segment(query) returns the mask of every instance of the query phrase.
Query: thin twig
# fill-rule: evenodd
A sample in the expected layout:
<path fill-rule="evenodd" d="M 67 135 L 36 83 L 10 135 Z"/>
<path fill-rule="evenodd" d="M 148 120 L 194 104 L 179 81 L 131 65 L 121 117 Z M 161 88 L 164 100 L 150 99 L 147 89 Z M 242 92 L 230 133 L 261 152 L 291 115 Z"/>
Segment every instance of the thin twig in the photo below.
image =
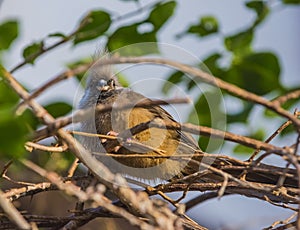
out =
<path fill-rule="evenodd" d="M 161 149 L 155 148 L 149 145 L 144 144 L 133 139 L 119 137 L 117 136 L 106 135 L 89 133 L 77 131 L 69 131 L 69 132 L 74 134 L 92 137 L 98 137 L 105 140 L 106 139 L 107 144 L 113 143 L 105 148 L 107 148 L 107 152 L 114 152 L 114 150 L 122 146 L 126 147 L 127 146 L 133 147 L 137 149 L 137 152 L 142 151 L 140 152 L 148 151 L 152 151 L 160 155 L 163 155 L 167 152 Z M 111 140 L 115 140 L 115 142 L 110 142 Z"/>
<path fill-rule="evenodd" d="M 272 140 L 280 133 L 291 124 L 293 123 L 289 120 L 287 121 L 280 126 L 274 133 L 265 140 L 265 143 L 269 143 Z M 249 162 L 250 160 L 250 162 L 254 160 L 254 159 L 261 150 L 261 149 L 258 148 L 251 156 L 248 160 Z"/>
<path fill-rule="evenodd" d="M 293 91 L 281 96 L 280 96 L 273 100 L 273 103 L 276 103 L 281 105 L 288 101 L 288 100 L 295 99 L 299 99 L 300 97 L 300 89 Z"/>
<path fill-rule="evenodd" d="M 52 183 L 46 182 L 41 182 L 39 183 L 34 184 L 23 186 L 25 187 L 15 188 L 11 189 L 5 192 L 4 196 L 8 199 L 12 201 L 18 200 L 19 198 L 27 196 L 32 196 L 38 193 L 44 192 L 47 191 L 56 190 L 58 189 L 57 186 L 53 185 Z M 83 176 L 77 176 L 71 178 L 69 177 L 63 178 L 63 181 L 67 183 L 71 182 L 69 181 L 80 182 L 84 180 L 89 180 L 89 177 Z"/>
<path fill-rule="evenodd" d="M 11 160 L 9 160 L 4 166 L 4 167 L 0 175 L 2 178 L 4 174 L 5 176 L 7 172 L 9 167 L 12 165 L 13 161 Z"/>
<path fill-rule="evenodd" d="M 67 151 L 68 147 L 67 145 L 57 146 L 47 146 L 39 144 L 32 142 L 26 142 L 25 145 L 26 150 L 30 152 L 32 152 L 33 149 L 44 151 L 51 152 L 63 152 Z"/>
<path fill-rule="evenodd" d="M 69 168 L 67 177 L 73 177 L 74 174 L 79 164 L 79 161 L 77 157 L 73 162 L 70 168 Z"/>
<path fill-rule="evenodd" d="M 186 211 L 190 210 L 191 209 L 197 205 L 201 203 L 210 199 L 212 199 L 218 197 L 218 192 L 212 191 L 214 192 L 210 192 L 204 193 L 192 199 L 185 203 L 186 207 Z M 224 193 L 226 194 L 223 194 L 223 196 L 228 194 Z"/>
<path fill-rule="evenodd" d="M 264 195 L 265 200 L 275 206 L 284 208 L 289 209 L 295 211 L 299 210 L 298 209 L 287 205 L 285 204 L 278 204 L 270 200 L 269 197 L 265 196 Z"/>
<path fill-rule="evenodd" d="M 5 164 L 3 171 L 1 173 L 1 177 L 12 183 L 20 185 L 31 186 L 35 184 L 21 181 L 16 181 L 12 179 L 8 176 L 7 177 L 7 172 L 10 166 L 11 166 L 13 162 L 11 159 L 9 162 Z"/>
<path fill-rule="evenodd" d="M 45 53 L 67 42 L 72 39 L 75 34 L 77 33 L 80 28 L 78 28 L 68 35 L 69 36 L 64 37 L 60 40 L 53 44 L 45 48 L 43 46 L 38 52 L 34 53 L 25 59 L 20 63 L 16 65 L 16 66 L 12 68 L 10 72 L 13 73 L 17 70 L 29 63 L 33 60 Z"/>
<path fill-rule="evenodd" d="M 22 197 L 29 196 L 31 196 L 38 193 L 51 190 L 57 190 L 57 187 L 52 184 L 48 182 L 42 182 L 40 183 L 33 184 L 31 185 L 27 185 L 24 187 L 11 189 L 5 192 L 4 195 L 5 197 L 11 201 L 13 201 L 17 200 Z"/>
<path fill-rule="evenodd" d="M 282 224 L 286 225 L 290 223 L 289 222 L 297 215 L 297 212 L 294 213 L 289 217 L 285 220 L 281 221 L 275 221 L 270 227 L 264 228 L 264 230 L 268 230 L 273 229 L 278 225 Z M 288 229 L 283 227 L 285 226 L 281 226 L 277 228 L 275 228 L 279 230 L 280 229 Z M 293 225 L 292 223 L 292 225 L 287 228 L 289 228 L 296 225 L 294 225 L 295 223 L 295 221 Z"/>
<path fill-rule="evenodd" d="M 224 180 L 221 187 L 218 192 L 218 197 L 219 199 L 224 195 L 226 188 L 228 184 L 228 176 L 226 175 L 224 175 Z"/>
<path fill-rule="evenodd" d="M 72 77 L 78 74 L 86 71 L 91 67 L 93 63 L 86 63 L 88 64 L 83 64 L 76 67 L 74 69 L 68 70 L 62 73 L 45 83 L 36 90 L 33 92 L 31 94 L 26 100 L 24 100 L 17 106 L 16 113 L 18 115 L 22 114 L 26 107 L 26 105 L 28 101 L 37 97 L 47 89 L 61 81 Z"/>

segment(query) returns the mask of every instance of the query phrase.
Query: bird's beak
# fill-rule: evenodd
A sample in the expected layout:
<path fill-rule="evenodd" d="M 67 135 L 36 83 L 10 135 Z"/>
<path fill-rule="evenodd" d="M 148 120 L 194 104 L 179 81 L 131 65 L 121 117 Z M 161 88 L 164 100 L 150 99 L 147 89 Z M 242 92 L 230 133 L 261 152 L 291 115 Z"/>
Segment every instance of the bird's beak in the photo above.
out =
<path fill-rule="evenodd" d="M 97 87 L 96 87 L 100 92 L 104 91 L 108 91 L 110 87 L 107 83 L 107 81 L 102 79 L 99 81 L 99 82 Z"/>

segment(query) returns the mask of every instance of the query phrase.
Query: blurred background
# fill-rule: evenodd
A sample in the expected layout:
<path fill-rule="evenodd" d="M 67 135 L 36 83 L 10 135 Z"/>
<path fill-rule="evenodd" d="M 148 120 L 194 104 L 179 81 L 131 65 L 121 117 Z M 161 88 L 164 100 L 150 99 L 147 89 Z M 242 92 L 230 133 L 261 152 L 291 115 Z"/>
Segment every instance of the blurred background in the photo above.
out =
<path fill-rule="evenodd" d="M 29 0 L 25 1 L 9 0 L 0 0 L 0 61 L 10 71 L 26 57 L 25 48 L 31 47 L 27 52 L 49 46 L 71 33 L 91 10 L 105 12 L 111 19 L 109 27 L 96 36 L 80 38 L 65 43 L 15 72 L 14 76 L 29 90 L 33 90 L 66 69 L 67 66 L 88 60 L 105 47 L 112 51 L 137 42 L 152 42 L 159 43 L 152 52 L 156 55 L 198 66 L 204 64 L 211 73 L 250 91 L 270 99 L 300 87 L 300 47 L 299 43 L 300 29 L 299 25 L 300 17 L 299 1 L 238 1 L 230 0 L 221 2 L 217 0 L 205 1 L 200 0 L 156 1 L 123 1 L 119 0 L 93 1 L 54 0 L 50 1 Z M 187 212 L 191 217 L 211 229 L 258 229 L 269 226 L 273 221 L 284 219 L 291 215 L 291 212 L 258 200 L 236 196 L 230 196 L 208 201 Z M 175 70 L 146 67 L 144 66 L 122 72 L 123 84 L 131 87 L 147 96 L 155 98 L 168 98 L 185 92 L 193 98 L 196 111 L 201 107 L 202 114 L 196 114 L 179 106 L 181 112 L 180 118 L 182 122 L 199 120 L 202 125 L 211 125 L 211 111 L 204 111 L 205 99 L 197 90 L 194 83 Z M 224 95 L 224 99 L 215 112 L 226 117 L 226 129 L 239 134 L 264 139 L 279 127 L 283 120 L 260 108 L 254 108 L 251 103 L 243 102 L 229 95 Z M 60 83 L 40 96 L 37 100 L 54 111 L 60 108 L 63 112 L 56 115 L 63 115 L 71 112 L 73 104 L 83 94 L 79 84 L 81 77 L 77 77 Z M 217 151 L 246 160 L 251 150 L 227 143 Z M 17 32 L 16 39 L 7 46 L 1 46 L 6 31 L 4 25 L 8 22 L 15 22 L 10 24 Z M 294 134 L 286 132 L 284 137 L 277 139 L 277 144 L 285 144 Z M 285 106 L 291 111 L 300 105 L 298 99 Z M 52 155 L 42 161 L 49 165 L 58 157 Z M 203 138 L 198 141 L 202 148 L 206 149 L 208 141 Z M 138 48 L 131 50 L 133 55 L 144 55 Z M 278 159 L 267 159 L 267 163 L 277 164 Z M 165 80 L 169 80 L 172 84 L 168 85 Z"/>

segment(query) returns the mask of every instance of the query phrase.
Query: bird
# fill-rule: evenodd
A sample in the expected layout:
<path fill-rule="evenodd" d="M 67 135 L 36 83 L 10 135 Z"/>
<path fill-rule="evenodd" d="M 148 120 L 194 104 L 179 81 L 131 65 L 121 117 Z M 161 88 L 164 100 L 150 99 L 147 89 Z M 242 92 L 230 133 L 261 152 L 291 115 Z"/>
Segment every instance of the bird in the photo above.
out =
<path fill-rule="evenodd" d="M 158 105 L 151 105 L 152 100 L 139 93 L 127 88 L 121 86 L 109 65 L 97 65 L 91 69 L 88 75 L 85 92 L 79 104 L 79 109 L 96 108 L 90 119 L 86 120 L 81 123 L 81 131 L 94 134 L 96 136 L 81 136 L 80 140 L 83 145 L 94 154 L 95 158 L 99 160 L 107 166 L 112 172 L 126 175 L 145 180 L 170 180 L 179 179 L 183 177 L 200 171 L 210 165 L 216 168 L 225 168 L 225 172 L 229 173 L 236 177 L 242 174 L 243 170 L 231 170 L 230 165 L 239 166 L 237 162 L 231 162 L 227 159 L 223 159 L 199 156 L 196 153 L 202 152 L 197 142 L 192 135 L 181 130 L 168 128 L 161 129 L 155 126 L 151 126 L 151 122 L 159 122 L 163 124 L 171 122 L 178 122 L 164 109 Z M 252 171 L 248 173 L 246 179 L 250 181 L 263 183 L 276 184 L 279 178 L 278 175 L 274 175 L 271 171 L 284 169 L 270 165 L 270 175 Z M 129 135 L 126 140 L 121 141 L 118 139 L 113 140 L 98 137 L 97 135 L 103 135 L 117 137 L 121 133 L 139 125 L 143 123 L 149 123 L 148 128 L 140 132 Z M 224 178 L 213 173 L 208 173 L 200 180 L 207 182 L 222 182 Z M 297 179 L 290 177 L 284 183 L 292 187 L 297 187 Z M 103 112 L 96 109 L 97 105 L 103 105 L 112 106 L 111 110 Z M 148 102 L 151 106 L 143 107 L 137 107 L 133 105 L 141 102 Z M 118 109 L 118 107 L 129 104 L 133 106 L 130 108 L 122 109 Z M 292 175 L 296 175 L 296 171 L 292 169 L 288 171 Z M 263 167 L 269 167 L 263 164 Z"/>
<path fill-rule="evenodd" d="M 160 106 L 155 105 L 144 107 L 135 107 L 119 110 L 118 109 L 105 112 L 95 110 L 94 116 L 89 120 L 82 124 L 81 130 L 85 132 L 104 135 L 112 135 L 116 136 L 123 131 L 127 130 L 140 124 L 150 122 L 149 128 L 131 136 L 125 144 L 113 142 L 111 140 L 101 139 L 94 137 L 82 137 L 82 141 L 85 147 L 93 152 L 121 154 L 128 156 L 135 154 L 141 154 L 150 157 L 120 157 L 102 158 L 112 171 L 144 179 L 162 179 L 167 180 L 171 178 L 179 177 L 198 171 L 200 167 L 192 169 L 188 163 L 196 152 L 200 149 L 197 142 L 190 134 L 178 130 L 163 128 L 151 127 L 151 122 L 176 122 L 174 118 L 164 109 Z M 151 104 L 152 100 L 128 88 L 123 88 L 108 66 L 103 66 L 90 71 L 90 75 L 87 81 L 87 85 L 85 93 L 80 102 L 80 109 L 91 107 L 95 107 L 99 104 L 104 105 L 112 105 L 116 107 L 128 104 L 133 105 L 142 102 Z M 100 153 L 95 156 L 101 158 Z M 180 158 L 180 155 L 189 156 Z M 193 162 L 198 164 L 199 160 Z M 115 148 L 110 147 L 115 144 Z"/>

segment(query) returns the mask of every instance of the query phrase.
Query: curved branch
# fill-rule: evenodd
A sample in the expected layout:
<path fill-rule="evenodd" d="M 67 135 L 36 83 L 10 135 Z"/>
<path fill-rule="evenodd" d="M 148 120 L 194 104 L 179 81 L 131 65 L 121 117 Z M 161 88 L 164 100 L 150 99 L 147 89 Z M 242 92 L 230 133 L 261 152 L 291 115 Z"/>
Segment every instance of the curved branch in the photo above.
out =
<path fill-rule="evenodd" d="M 253 93 L 247 91 L 237 86 L 224 81 L 203 71 L 200 70 L 185 64 L 180 63 L 175 61 L 165 59 L 142 57 L 112 57 L 111 59 L 103 60 L 99 60 L 95 65 L 98 66 L 112 64 L 123 64 L 128 63 L 145 64 L 160 64 L 169 66 L 174 67 L 179 70 L 194 76 L 200 79 L 204 82 L 217 87 L 228 92 L 229 93 L 235 96 L 245 100 L 255 102 L 253 103 L 259 104 L 273 111 L 278 114 L 291 120 L 298 130 L 300 130 L 300 120 L 296 118 L 293 114 L 287 111 L 281 107 L 276 103 L 270 101 Z"/>
<path fill-rule="evenodd" d="M 289 100 L 294 99 L 299 99 L 300 97 L 300 89 L 293 91 L 286 94 L 278 97 L 273 100 L 272 102 L 281 105 L 285 103 Z"/>

